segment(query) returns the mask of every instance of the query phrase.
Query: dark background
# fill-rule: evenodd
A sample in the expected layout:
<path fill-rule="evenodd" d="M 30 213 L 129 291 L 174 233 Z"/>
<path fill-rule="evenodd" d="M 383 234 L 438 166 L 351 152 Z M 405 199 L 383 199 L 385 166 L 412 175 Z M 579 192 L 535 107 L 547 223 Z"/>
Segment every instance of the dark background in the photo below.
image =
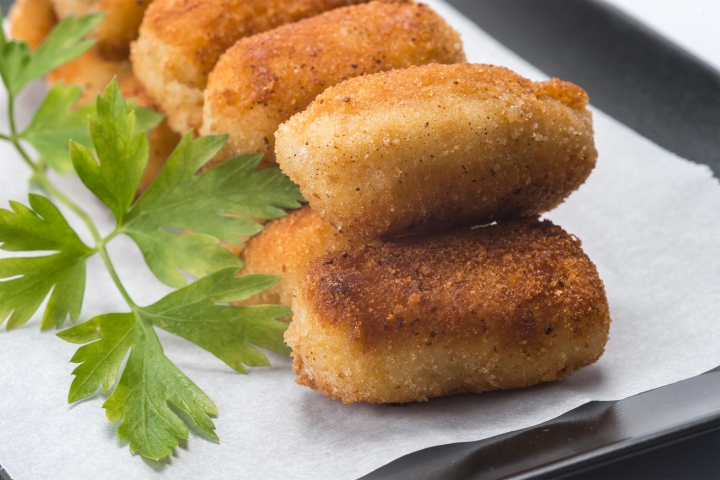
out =
<path fill-rule="evenodd" d="M 709 165 L 720 177 L 720 73 L 622 13 L 602 3 L 583 0 L 448 0 L 452 5 L 505 45 L 546 73 L 580 85 L 588 92 L 594 105 L 665 148 L 691 160 Z M 694 430 L 674 434 L 653 442 L 644 441 L 633 450 L 626 449 L 626 454 L 598 460 L 588 467 L 547 473 L 536 476 L 529 472 L 520 473 L 536 478 L 637 479 L 720 478 L 720 424 L 716 418 Z M 412 470 L 414 478 L 448 478 L 448 472 L 453 472 L 453 478 L 493 478 L 501 475 L 500 470 L 493 471 L 494 465 L 504 460 L 516 464 L 528 459 L 517 440 L 489 439 L 481 442 L 429 449 L 406 456 L 371 474 L 368 478 L 406 478 Z M 606 408 L 637 408 L 636 412 L 643 412 L 643 401 L 649 407 L 704 382 L 719 382 L 720 374 L 706 375 L 622 401 Z M 602 421 L 608 410 L 596 401 L 566 415 L 578 417 L 577 429 Z M 0 0 L 5 17 L 12 0 Z M 568 430 L 558 429 L 558 435 L 568 435 Z M 7 476 L 0 466 L 0 477 Z M 506 443 L 510 452 L 501 450 Z M 534 434 L 530 428 L 525 438 Z M 20 477 L 23 472 L 11 472 Z"/>

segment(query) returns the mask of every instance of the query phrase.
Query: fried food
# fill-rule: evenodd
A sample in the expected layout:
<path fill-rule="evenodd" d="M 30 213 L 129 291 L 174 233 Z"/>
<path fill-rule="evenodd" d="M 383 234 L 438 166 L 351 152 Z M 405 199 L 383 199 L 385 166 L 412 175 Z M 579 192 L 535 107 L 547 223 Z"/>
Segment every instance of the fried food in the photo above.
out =
<path fill-rule="evenodd" d="M 240 38 L 269 30 L 278 26 L 312 16 L 330 9 L 362 2 L 366 0 L 156 0 L 147 11 L 142 23 L 138 40 L 132 45 L 132 60 L 135 73 L 164 113 L 169 116 L 171 128 L 180 133 L 199 128 L 202 121 L 203 91 L 206 85 L 208 75 L 221 55 Z"/>
<path fill-rule="evenodd" d="M 452 394 L 524 387 L 560 379 L 596 361 L 602 354 L 608 337 L 610 319 L 605 290 L 594 265 L 582 251 L 581 242 L 550 222 L 527 219 L 427 238 L 408 237 L 334 252 L 311 262 L 296 291 L 293 320 L 284 337 L 292 348 L 297 382 L 347 403 L 363 401 L 374 403 L 404 403 Z"/>
<path fill-rule="evenodd" d="M 264 153 L 263 166 L 274 166 L 274 134 L 280 124 L 309 105 L 315 97 L 328 87 L 349 78 L 419 64 L 464 62 L 465 58 L 459 34 L 428 6 L 404 1 L 377 1 L 367 4 L 334 10 L 315 17 L 241 40 L 224 54 L 211 74 L 205 92 L 202 134 L 229 134 L 228 142 L 215 163 L 241 153 Z"/>
<path fill-rule="evenodd" d="M 45 78 L 49 86 L 62 81 L 67 85 L 77 85 L 82 87 L 82 93 L 77 105 L 84 105 L 95 99 L 106 87 L 111 80 L 116 77 L 124 96 L 139 105 L 155 109 L 152 101 L 133 74 L 129 60 L 109 60 L 103 57 L 97 45 L 83 55 L 49 73 Z M 26 41 L 33 50 L 38 47 L 55 25 L 57 20 L 50 0 L 20 0 L 12 6 L 10 18 L 10 32 L 12 37 Z M 138 193 L 143 192 L 157 176 L 171 153 L 181 138 L 169 128 L 167 121 L 163 120 L 160 124 L 148 133 L 150 148 L 149 160 Z"/>
<path fill-rule="evenodd" d="M 557 79 L 534 83 L 505 68 L 478 64 L 420 66 L 351 79 L 325 91 L 303 112 L 281 125 L 276 135 L 276 157 L 283 170 L 299 187 L 312 208 L 339 230 L 368 238 L 377 238 L 426 233 L 463 226 L 485 224 L 499 219 L 534 216 L 554 208 L 583 183 L 594 167 L 597 155 L 594 144 L 591 113 L 586 108 L 588 97 L 580 87 Z"/>
<path fill-rule="evenodd" d="M 27 42 L 31 49 L 34 50 L 39 46 L 55 25 L 57 20 L 50 0 L 17 0 L 12 6 L 9 13 L 9 33 L 12 38 Z"/>
<path fill-rule="evenodd" d="M 98 48 L 94 47 L 76 59 L 47 74 L 46 79 L 49 86 L 62 80 L 66 85 L 78 85 L 83 89 L 79 104 L 86 104 L 97 97 L 114 77 L 118 78 L 118 83 L 132 82 L 132 72 L 130 62 L 126 60 L 112 61 L 104 59 L 99 53 Z"/>
<path fill-rule="evenodd" d="M 78 104 L 83 105 L 91 101 L 104 91 L 109 82 L 115 77 L 126 99 L 134 101 L 137 105 L 156 109 L 152 101 L 134 75 L 129 60 L 115 61 L 104 60 L 94 46 L 93 48 L 75 60 L 58 68 L 47 75 L 47 79 L 49 86 L 61 80 L 66 84 L 78 85 L 82 87 L 82 94 Z M 159 174 L 167 159 L 179 142 L 180 136 L 168 127 L 167 119 L 163 119 L 160 124 L 148 133 L 150 149 L 148 164 L 143 176 L 138 192 L 143 192 Z"/>
<path fill-rule="evenodd" d="M 246 301 L 242 304 L 279 304 L 291 307 L 294 293 L 298 282 L 310 262 L 323 255 L 336 250 L 353 246 L 360 246 L 362 242 L 341 234 L 309 207 L 305 206 L 301 209 L 291 212 L 286 216 L 270 222 L 261 233 L 250 239 L 241 254 L 245 266 L 241 274 L 257 273 L 278 275 L 284 277 L 277 284 Z"/>
<path fill-rule="evenodd" d="M 109 60 L 122 60 L 128 58 L 130 42 L 137 38 L 139 28 L 145 12 L 152 0 L 52 0 L 55 11 L 60 19 L 73 13 L 77 16 L 105 11 L 106 15 L 102 22 L 89 36 L 97 39 L 97 53 L 103 58 Z"/>

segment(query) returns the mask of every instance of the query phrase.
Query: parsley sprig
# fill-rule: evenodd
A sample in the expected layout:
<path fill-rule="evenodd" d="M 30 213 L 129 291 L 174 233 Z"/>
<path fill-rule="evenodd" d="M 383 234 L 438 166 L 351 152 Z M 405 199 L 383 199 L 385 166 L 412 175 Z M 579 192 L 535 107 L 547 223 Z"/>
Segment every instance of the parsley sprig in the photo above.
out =
<path fill-rule="evenodd" d="M 14 110 L 16 96 L 31 82 L 87 51 L 93 42 L 82 39 L 103 19 L 101 15 L 64 18 L 34 53 L 22 42 L 8 40 L 0 30 L 0 76 L 8 93 L 9 132 L 0 133 L 0 139 L 10 142 L 33 172 L 32 181 L 49 195 L 29 194 L 28 206 L 11 200 L 9 210 L 0 209 L 0 249 L 34 254 L 0 259 L 0 319 L 10 330 L 26 323 L 49 297 L 42 316 L 41 329 L 61 328 L 68 318 L 73 324 L 81 317 L 88 257 L 98 254 L 127 304 L 127 311 L 99 315 L 58 333 L 59 338 L 81 345 L 70 361 L 77 363 L 68 399 L 72 404 L 100 390 L 111 392 L 103 405 L 109 421 L 120 422 L 118 437 L 128 441 L 131 450 L 156 461 L 170 454 L 180 438 L 188 437 L 188 427 L 170 406 L 181 411 L 210 437 L 217 438 L 212 418 L 218 409 L 210 398 L 166 357 L 155 328 L 178 335 L 210 352 L 238 372 L 246 373 L 246 366 L 267 366 L 270 361 L 257 347 L 280 353 L 289 353 L 281 337 L 287 325 L 277 320 L 291 313 L 286 307 L 271 305 L 237 307 L 228 304 L 246 299 L 272 286 L 280 278 L 266 275 L 237 276 L 242 262 L 217 243 L 240 244 L 240 238 L 254 235 L 263 228 L 252 219 L 271 219 L 284 215 L 284 209 L 298 208 L 302 199 L 296 186 L 276 169 L 255 170 L 261 156 L 245 154 L 199 175 L 197 171 L 223 147 L 225 137 L 210 136 L 194 139 L 191 133 L 184 136 L 157 179 L 138 200 L 134 198 L 149 156 L 147 132 L 162 119 L 158 114 L 126 102 L 115 80 L 95 102 L 74 110 L 81 92 L 78 87 L 56 84 L 48 92 L 28 127 L 18 130 Z M 160 281 L 179 289 L 150 305 L 137 305 L 125 288 L 105 247 L 120 234 L 136 242 L 151 271 Z M 76 173 L 84 185 L 115 215 L 115 229 L 102 237 L 90 215 L 55 186 L 46 172 L 48 168 L 61 174 Z M 51 198 L 65 206 L 87 226 L 94 244 L 83 243 Z M 187 286 L 183 270 L 199 279 Z M 40 157 L 33 159 L 25 144 L 31 144 Z"/>

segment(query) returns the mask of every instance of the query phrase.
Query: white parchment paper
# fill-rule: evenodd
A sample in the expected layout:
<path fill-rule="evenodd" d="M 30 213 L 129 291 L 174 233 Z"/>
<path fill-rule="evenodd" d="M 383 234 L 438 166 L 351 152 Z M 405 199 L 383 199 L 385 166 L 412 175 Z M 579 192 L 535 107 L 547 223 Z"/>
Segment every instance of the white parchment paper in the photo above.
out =
<path fill-rule="evenodd" d="M 38 318 L 19 330 L 0 333 L 0 462 L 16 480 L 97 478 L 110 479 L 158 478 L 177 479 L 213 478 L 349 479 L 361 476 L 405 454 L 439 444 L 477 440 L 544 422 L 591 400 L 616 400 L 694 376 L 720 365 L 720 185 L 708 168 L 677 157 L 595 110 L 596 139 L 601 158 L 587 183 L 548 217 L 582 239 L 586 251 L 596 263 L 607 289 L 613 322 L 606 352 L 599 362 L 560 382 L 521 390 L 457 396 L 399 408 L 373 405 L 344 405 L 295 384 L 288 359 L 272 356 L 274 366 L 241 377 L 209 354 L 183 340 L 161 334 L 168 356 L 213 398 L 221 412 L 216 421 L 221 443 L 211 443 L 193 433 L 166 463 L 152 464 L 130 454 L 126 444 L 116 439 L 116 425 L 106 421 L 100 394 L 70 407 L 66 401 L 73 365 L 68 362 L 76 347 L 48 333 L 39 334 Z M 441 1 L 428 1 L 462 33 L 470 61 L 505 65 L 535 80 L 545 76 L 497 43 Z M 150 303 L 168 291 L 150 275 L 133 243 L 122 239 L 112 244 L 111 253 L 135 301 Z M 82 320 L 106 311 L 125 311 L 125 306 L 97 258 L 89 263 L 88 289 Z M 6 208 L 9 199 L 26 201 L 28 170 L 7 144 L 0 144 L 0 207 Z M 76 178 L 59 179 L 64 189 L 88 208 L 106 231 L 111 228 L 112 218 L 85 190 Z M 40 90 L 32 90 L 22 98 L 21 113 L 33 112 Z M 0 111 L 5 111 L 5 95 L 1 95 Z M 4 115 L 0 115 L 0 131 L 5 131 Z"/>

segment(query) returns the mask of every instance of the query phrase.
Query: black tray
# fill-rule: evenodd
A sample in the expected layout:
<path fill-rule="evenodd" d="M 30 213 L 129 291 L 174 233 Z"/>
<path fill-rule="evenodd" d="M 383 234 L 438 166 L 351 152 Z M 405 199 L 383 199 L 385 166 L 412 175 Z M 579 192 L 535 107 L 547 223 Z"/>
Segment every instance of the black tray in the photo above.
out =
<path fill-rule="evenodd" d="M 685 158 L 709 165 L 716 176 L 720 176 L 720 73 L 620 11 L 600 1 L 526 0 L 487 1 L 447 0 L 453 6 L 510 49 L 546 73 L 584 86 L 594 105 L 656 143 Z M 480 441 L 439 446 L 406 455 L 367 475 L 364 480 L 388 479 L 603 478 L 661 479 L 720 478 L 720 368 L 705 374 L 617 402 L 591 402 L 544 424 Z"/>
<path fill-rule="evenodd" d="M 582 85 L 588 92 L 595 106 L 667 149 L 696 162 L 707 164 L 720 176 L 720 73 L 642 25 L 605 3 L 579 0 L 494 0 L 490 1 L 452 0 L 448 2 L 512 50 L 548 74 Z M 542 425 L 478 441 L 439 446 L 406 455 L 364 477 L 368 480 L 389 479 L 603 478 L 720 478 L 720 368 L 705 374 L 617 402 L 591 402 Z M 0 467 L 0 477 L 9 480 L 9 475 Z M 6 13 L 10 1 L 0 0 Z"/>

